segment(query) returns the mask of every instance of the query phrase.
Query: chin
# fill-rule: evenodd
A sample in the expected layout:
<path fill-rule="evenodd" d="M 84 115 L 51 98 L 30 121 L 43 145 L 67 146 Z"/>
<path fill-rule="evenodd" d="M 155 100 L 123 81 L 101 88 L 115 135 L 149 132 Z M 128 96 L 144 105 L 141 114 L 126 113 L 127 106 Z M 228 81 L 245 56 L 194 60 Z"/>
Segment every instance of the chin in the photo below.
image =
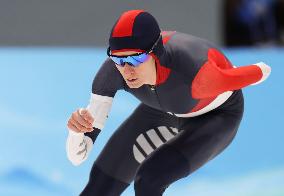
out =
<path fill-rule="evenodd" d="M 128 87 L 131 88 L 139 88 L 144 84 L 139 83 L 135 83 L 131 84 L 132 83 L 127 83 Z"/>

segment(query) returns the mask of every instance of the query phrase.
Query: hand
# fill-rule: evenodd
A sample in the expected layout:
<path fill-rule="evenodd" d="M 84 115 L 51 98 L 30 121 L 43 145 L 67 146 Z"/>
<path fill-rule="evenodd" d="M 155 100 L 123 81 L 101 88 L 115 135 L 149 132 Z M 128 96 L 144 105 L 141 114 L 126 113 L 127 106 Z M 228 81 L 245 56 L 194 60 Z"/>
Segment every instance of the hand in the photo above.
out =
<path fill-rule="evenodd" d="M 92 116 L 88 110 L 84 109 L 79 109 L 72 113 L 72 114 L 68 121 L 67 126 L 69 129 L 75 132 L 80 133 L 90 132 L 93 131 L 93 127 L 92 125 L 94 121 L 93 117 Z"/>
<path fill-rule="evenodd" d="M 262 78 L 257 82 L 251 85 L 255 85 L 258 84 L 262 82 L 268 78 L 271 72 L 271 67 L 264 63 L 264 62 L 260 62 L 255 64 L 256 65 L 261 69 L 262 73 Z"/>

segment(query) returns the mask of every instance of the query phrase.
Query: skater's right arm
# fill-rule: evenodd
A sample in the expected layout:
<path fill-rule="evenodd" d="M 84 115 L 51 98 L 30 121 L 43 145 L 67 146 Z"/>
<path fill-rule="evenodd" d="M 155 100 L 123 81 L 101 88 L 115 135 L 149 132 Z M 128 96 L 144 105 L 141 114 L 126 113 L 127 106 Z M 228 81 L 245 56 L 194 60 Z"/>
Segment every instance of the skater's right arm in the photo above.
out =
<path fill-rule="evenodd" d="M 123 89 L 124 85 L 123 79 L 119 72 L 116 68 L 113 62 L 108 58 L 101 67 L 93 81 L 92 87 L 92 91 L 90 101 L 88 105 L 85 109 L 79 109 L 73 113 L 69 120 L 67 125 L 69 132 L 66 144 L 67 156 L 70 161 L 75 165 L 79 165 L 86 160 L 98 135 L 103 128 L 111 108 L 113 99 L 116 93 L 119 89 Z"/>

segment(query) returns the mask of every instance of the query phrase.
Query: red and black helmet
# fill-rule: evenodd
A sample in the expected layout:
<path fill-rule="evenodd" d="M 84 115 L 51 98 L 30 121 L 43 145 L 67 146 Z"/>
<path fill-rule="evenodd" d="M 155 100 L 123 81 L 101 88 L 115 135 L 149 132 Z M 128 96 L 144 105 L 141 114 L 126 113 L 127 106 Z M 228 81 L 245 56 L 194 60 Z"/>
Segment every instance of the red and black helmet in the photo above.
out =
<path fill-rule="evenodd" d="M 127 50 L 132 49 L 146 51 L 150 49 L 160 36 L 161 31 L 158 24 L 156 20 L 152 15 L 147 12 L 143 10 L 131 10 L 123 13 L 116 22 L 111 31 L 109 41 L 109 46 L 111 51 Z M 160 39 L 157 45 L 157 49 L 162 46 L 162 39 Z M 155 48 L 154 51 L 155 54 Z"/>

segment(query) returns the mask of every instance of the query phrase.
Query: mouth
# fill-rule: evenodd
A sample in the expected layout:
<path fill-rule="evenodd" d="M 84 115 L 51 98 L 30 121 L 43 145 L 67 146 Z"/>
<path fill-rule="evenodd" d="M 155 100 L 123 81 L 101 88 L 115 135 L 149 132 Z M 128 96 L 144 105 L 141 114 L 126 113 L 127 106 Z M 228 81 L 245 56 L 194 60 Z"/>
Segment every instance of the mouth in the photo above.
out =
<path fill-rule="evenodd" d="M 137 79 L 138 78 L 133 78 L 131 79 L 127 79 L 127 81 L 131 83 L 136 81 Z"/>

